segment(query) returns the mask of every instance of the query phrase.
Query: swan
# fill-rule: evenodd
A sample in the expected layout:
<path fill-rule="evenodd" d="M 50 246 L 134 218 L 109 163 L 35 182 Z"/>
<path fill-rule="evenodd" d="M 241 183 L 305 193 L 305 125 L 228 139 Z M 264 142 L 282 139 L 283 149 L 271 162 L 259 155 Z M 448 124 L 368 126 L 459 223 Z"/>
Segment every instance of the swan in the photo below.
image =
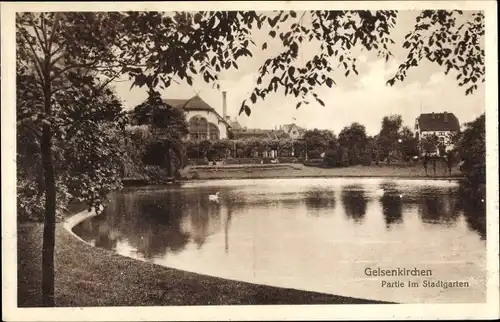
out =
<path fill-rule="evenodd" d="M 214 195 L 209 195 L 209 200 L 212 201 L 218 201 L 219 197 L 219 192 L 215 192 L 217 193 Z"/>

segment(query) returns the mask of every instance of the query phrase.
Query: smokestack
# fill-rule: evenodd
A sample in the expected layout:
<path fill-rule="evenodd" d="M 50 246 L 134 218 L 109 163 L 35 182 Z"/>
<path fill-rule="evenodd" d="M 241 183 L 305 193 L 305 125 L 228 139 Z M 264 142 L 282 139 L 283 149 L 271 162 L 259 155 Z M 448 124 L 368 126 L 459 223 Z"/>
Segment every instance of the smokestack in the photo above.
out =
<path fill-rule="evenodd" d="M 226 95 L 226 91 L 223 91 L 222 93 L 222 97 L 223 103 L 222 101 L 223 107 L 223 119 L 226 120 L 227 120 L 227 108 Z"/>

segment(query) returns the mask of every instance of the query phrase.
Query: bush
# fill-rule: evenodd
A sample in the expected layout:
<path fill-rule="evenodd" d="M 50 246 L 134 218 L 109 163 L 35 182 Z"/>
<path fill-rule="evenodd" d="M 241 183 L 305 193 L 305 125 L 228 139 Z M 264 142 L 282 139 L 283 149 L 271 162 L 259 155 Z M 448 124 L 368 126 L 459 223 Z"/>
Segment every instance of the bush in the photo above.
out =
<path fill-rule="evenodd" d="M 18 221 L 32 221 L 39 222 L 43 221 L 45 213 L 45 192 L 39 189 L 33 181 L 20 178 L 18 178 L 17 195 Z M 56 220 L 59 221 L 62 219 L 64 213 L 66 213 L 68 204 L 73 200 L 73 196 L 69 193 L 66 185 L 61 182 L 57 182 L 56 187 L 57 188 L 56 193 Z"/>
<path fill-rule="evenodd" d="M 325 161 L 324 163 L 323 159 L 310 159 L 306 161 L 305 160 L 303 164 L 306 166 L 323 166 L 325 165 Z"/>
<path fill-rule="evenodd" d="M 209 161 L 206 159 L 190 159 L 188 162 L 189 165 L 194 166 L 205 165 L 209 165 Z"/>
<path fill-rule="evenodd" d="M 326 164 L 331 167 L 340 167 L 342 159 L 341 161 L 342 154 L 339 148 L 331 148 L 326 151 L 324 159 L 325 163 Z"/>
<path fill-rule="evenodd" d="M 227 159 L 223 162 L 226 164 L 260 164 L 262 159 L 263 158 L 236 158 L 234 159 Z"/>
<path fill-rule="evenodd" d="M 169 178 L 167 169 L 165 169 L 159 166 L 150 165 L 146 165 L 144 168 L 144 173 L 147 177 L 148 179 L 148 183 L 153 184 L 161 184 L 166 182 L 168 178 Z"/>
<path fill-rule="evenodd" d="M 372 153 L 369 151 L 364 151 L 362 154 L 361 163 L 362 165 L 367 166 L 371 165 L 372 163 Z"/>
<path fill-rule="evenodd" d="M 299 158 L 293 157 L 279 157 L 278 159 L 280 163 L 301 163 L 304 161 L 302 157 L 302 162 L 298 160 L 300 159 Z"/>

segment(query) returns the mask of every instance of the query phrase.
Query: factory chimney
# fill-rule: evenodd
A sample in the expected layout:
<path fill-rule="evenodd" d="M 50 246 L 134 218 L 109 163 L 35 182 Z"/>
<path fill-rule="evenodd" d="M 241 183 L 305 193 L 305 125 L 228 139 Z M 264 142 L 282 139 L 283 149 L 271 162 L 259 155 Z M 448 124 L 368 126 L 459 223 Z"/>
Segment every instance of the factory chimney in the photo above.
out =
<path fill-rule="evenodd" d="M 226 97 L 227 93 L 228 92 L 224 91 L 222 93 L 222 101 L 223 109 L 222 113 L 223 115 L 223 119 L 228 122 L 229 122 L 229 118 L 230 118 L 227 114 L 227 106 Z"/>

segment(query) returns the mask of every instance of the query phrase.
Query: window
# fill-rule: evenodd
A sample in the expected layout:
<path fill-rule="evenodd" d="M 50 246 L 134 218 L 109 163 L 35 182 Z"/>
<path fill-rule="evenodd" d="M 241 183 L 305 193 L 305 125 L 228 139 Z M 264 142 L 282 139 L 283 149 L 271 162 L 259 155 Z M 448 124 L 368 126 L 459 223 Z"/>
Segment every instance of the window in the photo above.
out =
<path fill-rule="evenodd" d="M 196 140 L 203 140 L 208 138 L 208 123 L 206 119 L 202 117 L 194 116 L 189 121 L 189 131 L 190 137 Z"/>
<path fill-rule="evenodd" d="M 195 140 L 205 140 L 207 139 L 212 140 L 216 140 L 220 138 L 220 132 L 217 125 L 208 122 L 206 118 L 198 116 L 194 116 L 188 121 L 189 127 L 189 135 L 190 139 Z"/>
<path fill-rule="evenodd" d="M 219 131 L 218 127 L 214 124 L 213 123 L 209 123 L 209 128 L 210 140 L 218 140 L 219 138 Z"/>

